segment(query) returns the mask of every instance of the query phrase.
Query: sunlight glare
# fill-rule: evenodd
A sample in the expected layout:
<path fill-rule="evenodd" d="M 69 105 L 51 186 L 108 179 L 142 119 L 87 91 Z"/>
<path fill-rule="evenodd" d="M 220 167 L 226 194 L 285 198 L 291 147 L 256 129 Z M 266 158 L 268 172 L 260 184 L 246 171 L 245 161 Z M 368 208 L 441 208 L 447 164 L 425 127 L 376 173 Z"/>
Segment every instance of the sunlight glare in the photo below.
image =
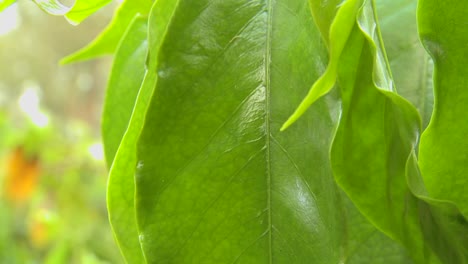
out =
<path fill-rule="evenodd" d="M 104 155 L 103 148 L 102 144 L 99 142 L 93 144 L 88 147 L 88 151 L 91 156 L 94 160 L 101 161 L 104 159 Z"/>
<path fill-rule="evenodd" d="M 31 120 L 35 125 L 41 128 L 46 127 L 49 123 L 49 119 L 47 115 L 40 110 L 39 105 L 39 97 L 38 93 L 37 88 L 33 87 L 28 87 L 19 98 L 18 103 L 20 108 Z"/>
<path fill-rule="evenodd" d="M 5 35 L 13 31 L 19 27 L 21 21 L 20 20 L 19 12 L 18 11 L 18 7 L 16 3 L 15 3 L 10 6 L 1 12 L 0 13 L 0 36 Z"/>

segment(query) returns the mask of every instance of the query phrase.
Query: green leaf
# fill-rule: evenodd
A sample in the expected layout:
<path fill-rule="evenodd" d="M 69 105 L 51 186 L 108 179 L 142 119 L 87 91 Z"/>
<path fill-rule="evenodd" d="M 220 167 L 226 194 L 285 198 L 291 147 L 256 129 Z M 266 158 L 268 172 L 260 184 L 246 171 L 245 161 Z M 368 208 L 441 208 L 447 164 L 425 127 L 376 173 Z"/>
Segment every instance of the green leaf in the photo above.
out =
<path fill-rule="evenodd" d="M 419 175 L 412 172 L 418 170 L 417 163 L 407 164 L 414 153 L 420 131 L 417 111 L 411 104 L 395 93 L 379 35 L 378 26 L 375 22 L 375 15 L 371 1 L 347 1 L 339 8 L 344 8 L 348 4 L 361 6 L 355 23 L 338 63 L 337 76 L 342 99 L 342 112 L 338 128 L 333 143 L 331 153 L 332 166 L 336 180 L 356 205 L 371 222 L 388 235 L 406 246 L 416 263 L 438 263 L 438 258 L 447 263 L 465 263 L 468 250 L 465 245 L 468 224 L 463 216 L 449 204 L 427 198 L 423 192 L 423 187 L 414 188 L 406 182 L 417 182 Z M 333 24 L 337 21 L 339 10 Z"/>
<path fill-rule="evenodd" d="M 67 6 L 62 4 L 59 0 L 33 0 L 39 7 L 48 13 L 53 15 L 64 16 L 70 24 L 76 25 L 106 5 L 108 4 L 113 0 L 76 0 L 72 7 Z"/>
<path fill-rule="evenodd" d="M 131 21 L 134 16 L 138 14 L 144 16 L 148 15 L 153 1 L 147 0 L 125 0 L 119 7 L 109 25 L 103 30 L 99 36 L 86 46 L 78 51 L 62 59 L 61 63 L 68 63 L 85 60 L 108 54 L 114 53 L 120 40 Z"/>
<path fill-rule="evenodd" d="M 140 248 L 135 209 L 135 187 L 134 172 L 137 164 L 136 151 L 137 140 L 143 125 L 149 102 L 153 93 L 157 77 L 156 73 L 157 57 L 161 43 L 175 8 L 175 1 L 165 0 L 159 0 L 152 8 L 149 24 L 152 28 L 148 35 L 149 54 L 153 54 L 154 58 L 146 61 L 148 68 L 138 94 L 128 126 L 119 146 L 118 150 L 112 163 L 108 184 L 107 196 L 109 215 L 110 220 L 116 239 L 123 254 L 128 263 L 144 263 L 144 257 Z M 141 69 L 145 69 L 144 65 L 137 66 L 132 62 L 142 60 L 141 45 L 147 45 L 142 43 L 142 17 L 135 21 L 134 30 L 140 33 L 140 42 L 132 40 L 133 30 L 127 34 L 130 46 L 138 45 L 132 49 L 137 52 L 136 57 L 130 56 L 128 61 L 122 61 L 112 74 L 127 76 L 125 70 L 130 70 L 136 73 L 141 73 Z M 128 87 L 116 86 L 109 89 L 120 89 L 116 92 L 125 97 L 131 89 L 139 86 L 132 80 Z M 110 116 L 114 117 L 119 114 L 108 110 L 109 117 L 104 116 L 103 119 L 108 119 L 109 129 L 104 131 L 104 138 L 111 133 L 112 120 Z M 106 98 L 106 105 L 117 105 L 118 96 Z M 112 153 L 106 150 L 108 160 L 112 160 Z M 118 143 L 118 136 L 113 139 L 114 144 Z M 125 102 L 127 108 L 130 104 L 130 100 Z M 110 145 L 105 147 L 116 149 Z M 131 110 L 128 108 L 121 111 Z M 120 88 L 124 88 L 123 92 Z"/>
<path fill-rule="evenodd" d="M 424 238 L 444 263 L 468 263 L 468 221 L 461 213 L 455 204 L 445 201 L 437 200 L 430 197 L 423 182 L 422 177 L 418 168 L 416 156 L 415 152 L 413 151 L 408 161 L 406 170 L 407 174 L 408 185 L 414 195 L 418 198 L 418 207 L 420 219 L 420 224 L 424 234 Z"/>
<path fill-rule="evenodd" d="M 429 126 L 421 138 L 420 151 L 420 157 L 421 171 L 430 195 L 438 199 L 453 201 L 462 211 L 464 215 L 468 217 L 468 180 L 467 176 L 468 168 L 468 121 L 466 111 L 468 103 L 468 50 L 467 46 L 468 40 L 468 30 L 466 12 L 468 8 L 468 2 L 463 0 L 445 2 L 441 1 L 421 0 L 418 8 L 419 28 L 422 42 L 432 57 L 435 65 L 434 74 L 435 108 Z"/>
<path fill-rule="evenodd" d="M 133 172 L 135 164 L 135 151 L 136 137 L 142 119 L 141 115 L 132 115 L 132 112 L 139 114 L 144 106 L 151 91 L 150 86 L 154 81 L 154 77 L 147 73 L 139 93 L 139 87 L 145 74 L 145 60 L 147 53 L 147 19 L 136 17 L 125 34 L 117 50 L 107 92 L 103 115 L 102 129 L 105 154 L 108 165 L 112 164 L 108 181 L 107 200 L 110 221 L 116 239 L 121 251 L 128 263 L 143 263 L 143 257 L 139 245 L 134 206 L 134 187 Z M 130 123 L 129 129 L 126 127 Z"/>
<path fill-rule="evenodd" d="M 329 41 L 330 59 L 326 71 L 313 85 L 310 89 L 307 95 L 289 119 L 285 122 L 281 128 L 281 131 L 283 131 L 295 122 L 299 117 L 303 115 L 308 108 L 318 99 L 329 92 L 333 87 L 335 83 L 338 64 L 337 64 L 339 56 L 340 57 L 352 28 L 353 22 L 356 16 L 358 5 L 355 4 L 356 0 L 349 1 L 346 1 L 339 9 L 332 23 L 329 27 Z M 333 17 L 331 16 L 316 17 L 316 21 L 323 21 L 320 19 L 330 19 Z M 322 29 L 322 34 L 328 33 L 328 31 Z M 333 6 L 334 2 L 330 2 L 327 6 Z M 315 1 L 311 1 L 311 5 L 313 8 Z M 325 23 L 316 23 L 324 27 Z M 320 8 L 316 14 L 321 12 L 322 8 Z M 329 11 L 331 8 L 327 8 Z"/>
<path fill-rule="evenodd" d="M 374 29 L 376 25 L 373 18 L 374 14 L 367 1 L 346 1 L 341 8 L 351 5 L 359 7 L 358 22 L 353 22 L 353 28 L 347 40 L 346 46 L 338 63 L 337 74 L 342 100 L 342 114 L 332 147 L 331 154 L 332 165 L 336 180 L 360 210 L 379 228 L 408 247 L 411 253 L 415 255 L 416 263 L 423 263 L 425 250 L 421 232 L 416 222 L 417 214 L 411 206 L 409 210 L 410 227 L 404 222 L 408 221 L 404 216 L 405 208 L 412 205 L 407 205 L 408 193 L 405 178 L 406 161 L 409 156 L 417 135 L 419 122 L 417 112 L 406 102 L 392 93 L 393 88 L 388 80 L 390 75 L 386 71 L 385 62 L 378 53 L 380 48 L 378 40 L 371 37 L 378 34 Z M 339 27 L 344 25 L 334 24 Z"/>
<path fill-rule="evenodd" d="M 124 134 L 125 134 L 135 103 L 139 90 L 141 84 L 145 75 L 145 62 L 148 51 L 147 30 L 147 19 L 140 17 L 135 17 L 130 24 L 119 45 L 116 53 L 107 87 L 102 117 L 102 129 L 105 157 L 109 166 L 111 165 Z"/>
<path fill-rule="evenodd" d="M 11 5 L 17 1 L 15 0 L 0 0 L 0 12 L 4 10 Z"/>
<path fill-rule="evenodd" d="M 326 42 L 326 46 L 329 47 L 330 45 L 329 39 L 330 33 L 330 23 L 334 18 L 338 9 L 339 5 L 343 0 L 330 0 L 325 3 L 318 1 L 309 1 L 310 8 L 312 13 L 313 13 L 314 21 L 319 29 L 324 41 Z"/>
<path fill-rule="evenodd" d="M 159 55 L 158 81 L 138 146 L 137 194 L 137 215 L 142 247 L 148 263 L 259 263 L 276 262 L 312 263 L 339 262 L 342 233 L 337 230 L 342 226 L 339 211 L 329 204 L 338 199 L 328 162 L 327 149 L 337 112 L 334 106 L 329 109 L 325 100 L 320 101 L 317 110 L 305 116 L 306 122 L 285 133 L 279 133 L 279 128 L 289 109 L 296 105 L 318 75 L 325 67 L 321 62 L 325 52 L 318 33 L 313 27 L 313 22 L 306 2 L 300 0 L 270 1 L 180 1 Z"/>
<path fill-rule="evenodd" d="M 71 9 L 65 16 L 68 21 L 72 24 L 76 25 L 80 23 L 88 17 L 99 10 L 100 9 L 111 2 L 113 0 L 76 0 L 76 1 Z"/>
<path fill-rule="evenodd" d="M 433 105 L 432 72 L 432 61 L 420 42 L 417 30 L 416 12 L 417 0 L 388 0 L 386 1 L 376 1 L 377 7 L 377 12 L 387 55 L 396 89 L 400 95 L 411 102 L 418 110 L 422 118 L 423 123 L 423 127 L 426 127 L 431 116 Z"/>
<path fill-rule="evenodd" d="M 288 131 L 280 133 L 279 129 L 288 112 L 298 104 L 310 86 L 325 69 L 326 52 L 319 33 L 315 28 L 306 2 L 298 0 L 244 2 L 230 0 L 217 2 L 201 1 L 180 1 L 157 57 L 150 57 L 150 62 L 157 60 L 158 79 L 138 145 L 138 166 L 136 180 L 136 206 L 141 245 L 148 263 L 339 263 L 349 259 L 353 263 L 410 263 L 403 249 L 384 236 L 362 217 L 337 187 L 332 176 L 328 152 L 339 111 L 335 93 L 318 100 L 315 107 L 304 115 L 303 120 Z M 383 262 L 380 253 L 389 255 L 387 262 Z M 366 256 L 373 246 L 375 255 Z M 156 24 L 150 23 L 150 33 Z M 366 235 L 360 236 L 365 228 Z"/>
<path fill-rule="evenodd" d="M 343 193 L 343 198 L 346 209 L 342 212 L 342 216 L 346 219 L 345 223 L 345 229 L 347 241 L 345 243 L 345 248 L 346 252 L 343 259 L 342 263 L 351 264 L 392 264 L 390 263 L 397 264 L 414 263 L 411 259 L 406 249 L 375 228 L 355 207 L 351 201 Z"/>
<path fill-rule="evenodd" d="M 60 1 L 56 0 L 33 0 L 41 9 L 50 14 L 53 15 L 61 16 L 67 14 L 71 9 L 70 7 L 63 5 Z"/>

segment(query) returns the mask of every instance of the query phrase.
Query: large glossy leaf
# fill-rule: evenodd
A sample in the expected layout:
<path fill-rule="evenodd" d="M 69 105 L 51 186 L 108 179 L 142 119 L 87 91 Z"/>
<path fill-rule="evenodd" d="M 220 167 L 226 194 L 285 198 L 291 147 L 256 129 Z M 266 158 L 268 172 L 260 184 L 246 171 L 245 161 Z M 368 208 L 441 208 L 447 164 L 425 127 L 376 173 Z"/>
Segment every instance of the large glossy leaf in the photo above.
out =
<path fill-rule="evenodd" d="M 181 1 L 159 55 L 158 82 L 139 142 L 137 186 L 137 213 L 142 247 L 148 263 L 340 263 L 411 263 L 404 250 L 374 228 L 338 190 L 332 178 L 328 155 L 328 151 L 339 107 L 332 95 L 317 102 L 317 108 L 305 115 L 305 122 L 283 133 L 279 133 L 280 125 L 324 68 L 323 62 L 327 61 L 325 51 L 318 32 L 314 28 L 307 4 L 302 1 L 252 1 L 247 5 L 244 1 L 202 2 Z M 207 22 L 219 17 L 225 18 L 215 23 Z"/>
<path fill-rule="evenodd" d="M 341 213 L 337 204 L 339 196 L 330 171 L 327 151 L 337 112 L 335 106 L 328 106 L 326 100 L 321 100 L 315 110 L 310 112 L 296 129 L 281 134 L 278 129 L 288 113 L 300 100 L 316 77 L 325 69 L 326 52 L 314 25 L 306 2 L 301 0 L 269 1 L 187 1 L 181 0 L 159 54 L 158 81 L 138 146 L 137 203 L 137 215 L 142 247 L 148 263 L 337 263 L 342 258 L 341 243 L 343 238 Z"/>
<path fill-rule="evenodd" d="M 119 7 L 109 25 L 89 44 L 80 50 L 68 56 L 61 61 L 63 63 L 69 63 L 89 59 L 108 54 L 114 53 L 115 50 L 119 42 L 132 19 L 137 14 L 145 16 L 149 13 L 152 3 L 150 0 L 125 0 Z"/>
<path fill-rule="evenodd" d="M 134 172 L 137 164 L 136 155 L 136 146 L 138 137 L 142 128 L 149 101 L 153 93 L 157 77 L 156 74 L 157 56 L 153 55 L 153 59 L 146 60 L 147 70 L 136 100 L 127 129 L 121 140 L 110 171 L 107 194 L 109 215 L 111 224 L 117 241 L 122 252 L 128 263 L 144 263 L 144 257 L 140 249 L 139 238 L 136 221 L 135 202 L 135 189 Z M 128 71 L 138 74 L 146 67 L 134 63 L 143 59 L 142 46 L 146 46 L 142 31 L 146 25 L 141 18 L 135 21 L 134 32 L 127 34 L 129 39 L 121 43 L 128 43 L 127 48 L 131 50 L 128 60 L 123 60 L 117 66 L 117 59 L 112 75 L 122 75 L 121 78 L 128 78 Z M 152 9 L 152 15 L 149 22 L 153 26 L 148 35 L 148 54 L 157 54 L 174 10 L 175 6 L 174 1 L 159 0 Z M 133 89 L 138 89 L 139 85 L 133 80 L 127 80 L 127 87 L 119 82 L 109 89 L 121 89 L 114 92 L 123 96 L 134 93 Z M 109 129 L 104 130 L 104 138 L 114 136 L 113 144 L 118 144 L 119 138 L 112 133 L 112 118 L 121 113 L 109 110 L 102 119 L 109 119 Z M 115 96 L 106 98 L 106 105 L 117 105 L 121 98 Z M 125 102 L 126 107 L 129 107 L 132 98 L 127 98 Z M 121 122 L 122 127 L 117 127 L 122 131 L 125 122 Z M 110 161 L 112 157 L 107 151 L 107 157 Z M 128 114 L 129 108 L 121 111 Z M 109 149 L 115 148 L 115 146 L 105 146 Z M 131 37 L 136 33 L 140 38 Z M 142 79 L 137 76 L 132 76 L 138 79 Z"/>
<path fill-rule="evenodd" d="M 429 127 L 424 133 L 421 139 L 420 151 L 421 169 L 424 178 L 430 195 L 439 199 L 449 200 L 455 202 L 466 216 L 468 216 L 468 142 L 467 138 L 468 132 L 468 121 L 466 109 L 468 102 L 468 20 L 467 16 L 468 2 L 463 0 L 453 1 L 443 1 L 421 0 L 418 13 L 419 19 L 419 30 L 423 43 L 433 58 L 435 66 L 434 80 L 435 98 L 435 107 Z"/>

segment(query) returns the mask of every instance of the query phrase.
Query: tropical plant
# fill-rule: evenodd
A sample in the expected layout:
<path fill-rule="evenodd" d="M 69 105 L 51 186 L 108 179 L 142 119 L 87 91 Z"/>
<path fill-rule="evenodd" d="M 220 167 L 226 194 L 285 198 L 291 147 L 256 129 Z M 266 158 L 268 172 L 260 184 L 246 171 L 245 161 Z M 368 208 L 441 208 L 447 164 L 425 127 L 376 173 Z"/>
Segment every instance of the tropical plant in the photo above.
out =
<path fill-rule="evenodd" d="M 464 108 L 468 103 L 468 12 L 468 1 L 408 0 L 196 0 L 127 0 L 122 3 L 109 26 L 91 44 L 63 60 L 70 62 L 114 53 L 114 61 L 103 112 L 102 126 L 106 157 L 110 170 L 107 194 L 110 221 L 122 253 L 128 263 L 452 263 L 468 263 L 468 194 L 466 190 L 468 169 L 468 124 Z M 75 24 L 110 1 L 79 1 L 71 8 L 63 7 L 57 1 L 35 1 L 49 13 L 64 15 Z"/>

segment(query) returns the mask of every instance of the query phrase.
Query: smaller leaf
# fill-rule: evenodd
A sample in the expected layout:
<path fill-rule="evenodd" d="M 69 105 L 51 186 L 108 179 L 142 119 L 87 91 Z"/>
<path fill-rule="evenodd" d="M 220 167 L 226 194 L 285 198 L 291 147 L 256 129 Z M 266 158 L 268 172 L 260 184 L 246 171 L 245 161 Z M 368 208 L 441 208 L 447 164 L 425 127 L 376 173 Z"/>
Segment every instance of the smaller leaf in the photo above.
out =
<path fill-rule="evenodd" d="M 63 4 L 57 0 L 33 0 L 38 6 L 46 12 L 50 14 L 60 16 L 64 16 L 70 24 L 74 25 L 78 24 L 91 15 L 103 7 L 111 2 L 111 0 L 102 0 L 98 1 L 86 0 L 76 0 L 73 6 L 69 7 Z"/>
<path fill-rule="evenodd" d="M 63 5 L 60 1 L 54 0 L 33 0 L 41 9 L 48 13 L 52 15 L 62 16 L 67 14 L 71 9 L 70 7 Z"/>
<path fill-rule="evenodd" d="M 141 125 L 148 96 L 152 92 L 151 88 L 155 78 L 153 73 L 147 74 L 141 88 L 139 88 L 145 72 L 144 62 L 147 51 L 147 20 L 137 16 L 129 27 L 119 46 L 116 59 L 114 63 L 103 113 L 103 137 L 106 157 L 108 164 L 112 164 L 108 181 L 107 200 L 110 221 L 117 242 L 123 255 L 128 263 L 143 263 L 143 255 L 140 249 L 134 207 L 134 184 L 133 173 L 136 163 L 135 146 Z"/>
<path fill-rule="evenodd" d="M 105 156 L 109 167 L 113 160 L 129 122 L 140 86 L 143 80 L 145 73 L 145 61 L 147 53 L 147 33 L 146 18 L 135 17 L 118 46 L 107 88 L 102 117 L 102 130 Z"/>
<path fill-rule="evenodd" d="M 119 244 L 120 248 L 128 263 L 144 263 L 144 257 L 140 247 L 139 236 L 139 231 L 137 227 L 135 205 L 135 180 L 134 175 L 137 164 L 137 160 L 136 151 L 138 138 L 142 129 L 146 115 L 147 109 L 154 91 L 157 79 L 157 55 L 163 39 L 176 5 L 173 0 L 161 0 L 154 3 L 148 23 L 154 27 L 148 34 L 148 52 L 154 55 L 154 59 L 147 63 L 147 69 L 141 86 L 136 86 L 140 88 L 133 108 L 127 104 L 125 111 L 132 111 L 128 126 L 121 141 L 111 167 L 108 183 L 107 196 L 107 201 L 110 221 L 115 237 Z M 134 27 L 141 37 L 142 30 L 141 25 L 144 18 L 138 18 Z M 139 66 L 145 70 L 145 64 Z M 133 46 L 135 43 L 130 42 L 129 44 Z M 144 21 L 145 28 L 147 26 L 146 21 Z M 142 58 L 136 60 L 141 62 Z M 119 73 L 125 75 L 124 71 Z M 126 62 L 131 64 L 131 60 Z M 143 55 L 138 52 L 139 56 Z M 129 31 L 129 35 L 133 33 Z"/>
<path fill-rule="evenodd" d="M 144 16 L 148 15 L 152 2 L 149 0 L 126 0 L 119 7 L 110 23 L 102 33 L 86 46 L 74 53 L 62 59 L 61 64 L 70 63 L 89 59 L 108 54 L 114 53 L 120 40 L 131 21 L 133 17 L 138 14 Z"/>
<path fill-rule="evenodd" d="M 353 22 L 355 19 L 359 5 L 357 4 L 357 0 L 352 0 L 344 3 L 338 11 L 334 20 L 330 28 L 330 60 L 327 68 L 324 74 L 315 82 L 307 95 L 295 111 L 283 125 L 280 130 L 283 131 L 291 125 L 316 101 L 321 97 L 329 92 L 333 87 L 335 83 L 338 63 L 339 58 L 347 41 L 353 27 Z"/>
<path fill-rule="evenodd" d="M 71 24 L 76 25 L 80 23 L 88 17 L 99 10 L 100 9 L 111 2 L 113 0 L 98 0 L 100 1 L 92 0 L 76 0 L 75 4 L 73 6 L 69 12 L 65 15 L 66 18 Z"/>
<path fill-rule="evenodd" d="M 15 0 L 0 0 L 0 12 L 4 10 L 11 5 L 17 1 Z"/>

